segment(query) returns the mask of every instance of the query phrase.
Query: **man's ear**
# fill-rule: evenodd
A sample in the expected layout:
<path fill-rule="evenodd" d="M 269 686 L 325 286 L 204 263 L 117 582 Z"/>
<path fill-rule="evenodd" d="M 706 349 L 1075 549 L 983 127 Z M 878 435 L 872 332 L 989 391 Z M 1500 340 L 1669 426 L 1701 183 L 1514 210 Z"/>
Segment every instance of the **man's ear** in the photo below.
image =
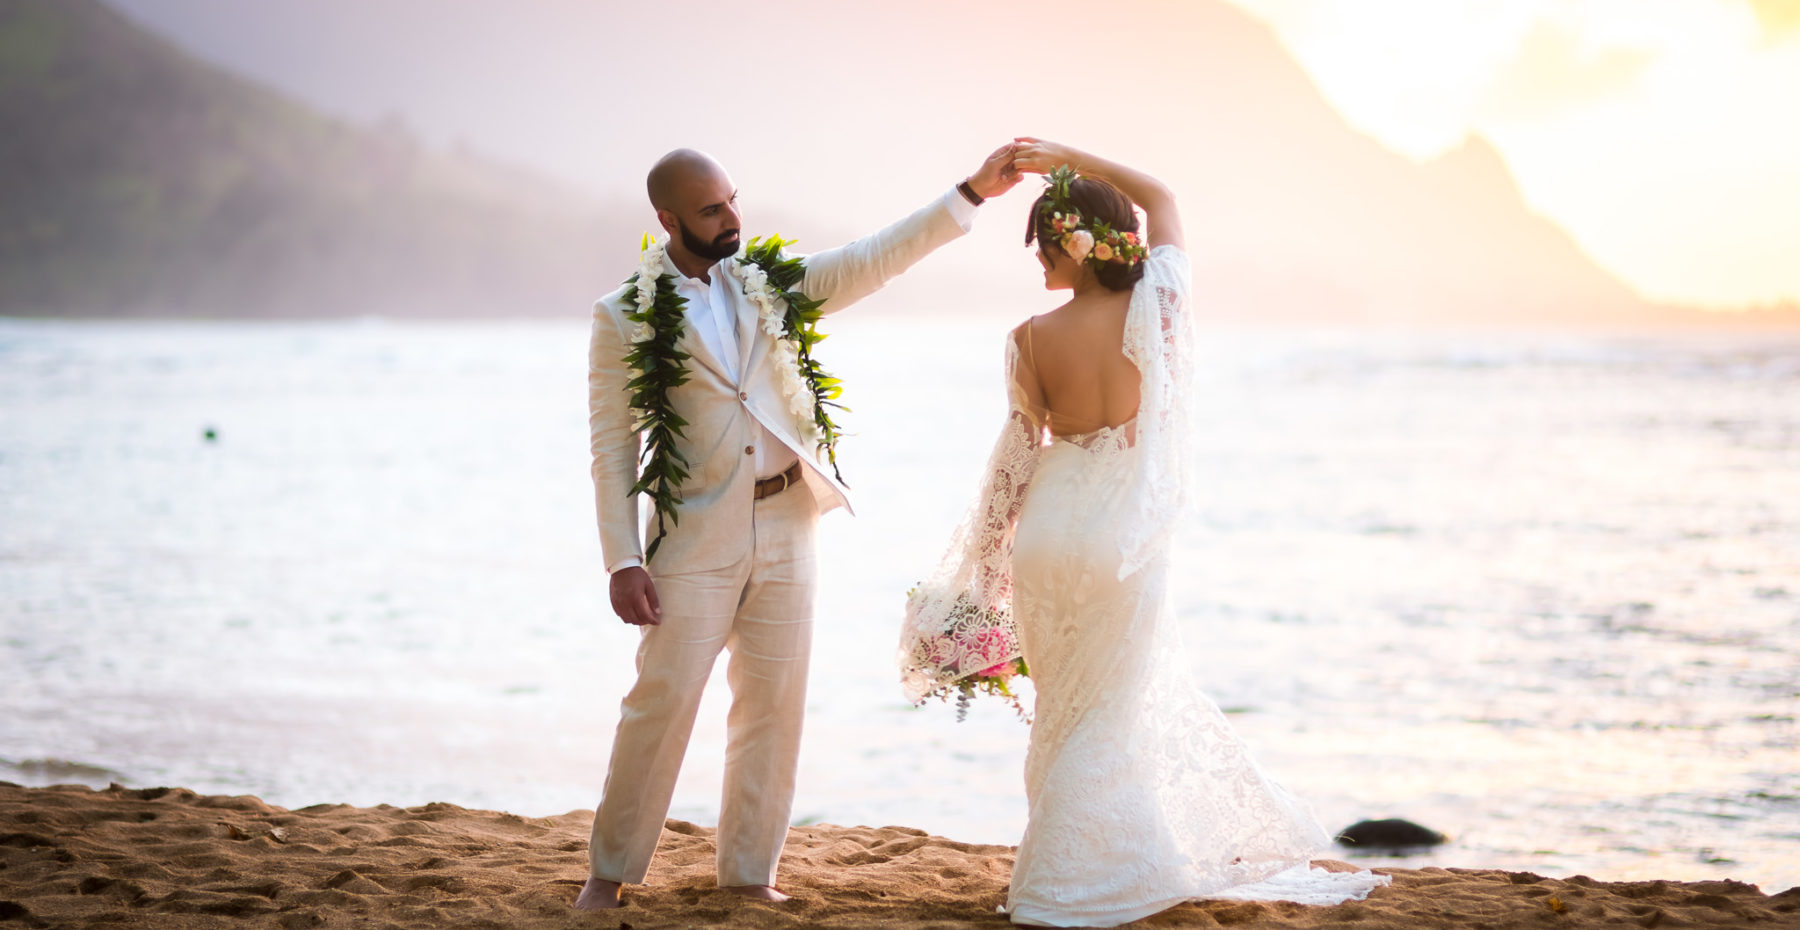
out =
<path fill-rule="evenodd" d="M 672 237 L 677 233 L 679 226 L 677 218 L 673 212 L 668 210 L 657 210 L 656 214 L 659 224 L 667 235 Z"/>

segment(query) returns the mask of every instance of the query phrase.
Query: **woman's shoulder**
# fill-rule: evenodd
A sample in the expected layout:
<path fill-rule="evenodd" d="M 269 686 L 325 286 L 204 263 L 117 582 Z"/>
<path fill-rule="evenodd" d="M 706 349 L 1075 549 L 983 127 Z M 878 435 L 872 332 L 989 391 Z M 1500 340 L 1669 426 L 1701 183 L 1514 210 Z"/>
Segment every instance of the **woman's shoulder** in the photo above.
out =
<path fill-rule="evenodd" d="M 1146 261 L 1151 262 L 1164 263 L 1179 262 L 1184 264 L 1189 261 L 1187 253 L 1183 246 L 1170 243 L 1166 243 L 1155 246 L 1149 250 Z"/>
<path fill-rule="evenodd" d="M 1033 331 L 1040 317 L 1031 315 L 1008 332 L 1006 343 L 1006 351 L 1009 359 L 1022 361 L 1032 354 Z"/>
<path fill-rule="evenodd" d="M 1029 316 L 1009 331 L 1008 340 L 1021 349 L 1027 346 L 1037 330 L 1045 326 L 1047 321 L 1052 319 L 1055 313 L 1054 309 L 1045 313 Z"/>
<path fill-rule="evenodd" d="M 1151 249 L 1145 260 L 1145 273 L 1138 283 L 1140 288 L 1146 284 L 1161 289 L 1187 290 L 1191 277 L 1191 264 L 1189 256 L 1183 247 L 1173 244 L 1162 244 Z"/>

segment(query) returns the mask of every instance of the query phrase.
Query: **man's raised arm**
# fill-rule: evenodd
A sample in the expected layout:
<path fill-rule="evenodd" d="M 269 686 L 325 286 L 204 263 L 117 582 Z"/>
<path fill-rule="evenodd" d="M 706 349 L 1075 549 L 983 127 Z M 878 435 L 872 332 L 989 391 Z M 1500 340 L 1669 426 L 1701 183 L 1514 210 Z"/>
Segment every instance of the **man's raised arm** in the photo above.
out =
<path fill-rule="evenodd" d="M 808 255 L 805 260 L 806 274 L 799 289 L 810 298 L 823 300 L 822 312 L 829 314 L 841 310 L 872 293 L 939 247 L 970 231 L 978 203 L 1009 191 L 1022 176 L 1011 164 L 1013 147 L 1010 143 L 989 155 L 977 172 L 926 206 L 875 233 L 839 247 Z"/>

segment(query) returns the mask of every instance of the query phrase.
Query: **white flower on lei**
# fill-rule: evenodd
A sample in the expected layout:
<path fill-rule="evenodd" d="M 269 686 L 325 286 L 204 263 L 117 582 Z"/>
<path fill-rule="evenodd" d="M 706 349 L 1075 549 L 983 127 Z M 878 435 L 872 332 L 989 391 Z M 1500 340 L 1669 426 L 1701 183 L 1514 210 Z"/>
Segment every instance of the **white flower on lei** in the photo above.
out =
<path fill-rule="evenodd" d="M 813 397 L 807 383 L 800 373 L 797 349 L 791 340 L 781 339 L 776 342 L 776 352 L 779 357 L 778 372 L 782 382 L 782 390 L 791 414 L 796 418 L 803 436 L 812 434 Z"/>
<path fill-rule="evenodd" d="M 767 294 L 767 276 L 761 267 L 751 263 L 740 263 L 735 266 L 738 270 L 741 279 L 745 285 L 746 293 L 755 294 Z"/>
<path fill-rule="evenodd" d="M 754 263 L 737 264 L 746 294 L 757 308 L 760 328 L 767 334 L 779 340 L 785 338 L 785 309 L 768 283 L 766 273 Z"/>
<path fill-rule="evenodd" d="M 665 247 L 663 243 L 653 241 L 651 245 L 640 253 L 639 269 L 636 282 L 637 292 L 635 301 L 639 314 L 648 311 L 654 303 L 660 277 L 663 273 Z M 638 323 L 633 333 L 633 342 L 643 342 L 651 338 L 653 332 L 646 323 Z"/>
<path fill-rule="evenodd" d="M 802 436 L 813 436 L 816 429 L 813 419 L 815 397 L 801 372 L 797 344 L 786 332 L 786 305 L 769 285 L 766 272 L 753 262 L 734 262 L 731 266 L 740 277 L 746 295 L 756 307 L 761 330 L 774 338 L 777 371 L 783 396 Z"/>
<path fill-rule="evenodd" d="M 650 246 L 640 252 L 640 275 L 653 279 L 660 276 L 664 269 L 664 258 L 666 250 L 666 243 L 653 239 Z"/>

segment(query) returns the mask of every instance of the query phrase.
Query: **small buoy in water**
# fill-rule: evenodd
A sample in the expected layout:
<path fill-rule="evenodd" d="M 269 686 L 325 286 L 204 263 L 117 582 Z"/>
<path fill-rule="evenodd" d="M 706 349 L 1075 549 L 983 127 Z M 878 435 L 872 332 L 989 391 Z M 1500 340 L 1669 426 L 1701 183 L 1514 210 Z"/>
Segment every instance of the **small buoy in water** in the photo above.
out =
<path fill-rule="evenodd" d="M 203 430 L 203 439 L 207 442 L 215 442 L 217 439 L 217 430 L 211 426 L 206 426 Z"/>
<path fill-rule="evenodd" d="M 1443 834 L 1405 819 L 1387 819 L 1374 821 L 1364 820 L 1346 828 L 1338 834 L 1335 841 L 1344 846 L 1362 849 L 1378 849 L 1394 851 L 1434 846 L 1446 842 L 1447 837 Z"/>

